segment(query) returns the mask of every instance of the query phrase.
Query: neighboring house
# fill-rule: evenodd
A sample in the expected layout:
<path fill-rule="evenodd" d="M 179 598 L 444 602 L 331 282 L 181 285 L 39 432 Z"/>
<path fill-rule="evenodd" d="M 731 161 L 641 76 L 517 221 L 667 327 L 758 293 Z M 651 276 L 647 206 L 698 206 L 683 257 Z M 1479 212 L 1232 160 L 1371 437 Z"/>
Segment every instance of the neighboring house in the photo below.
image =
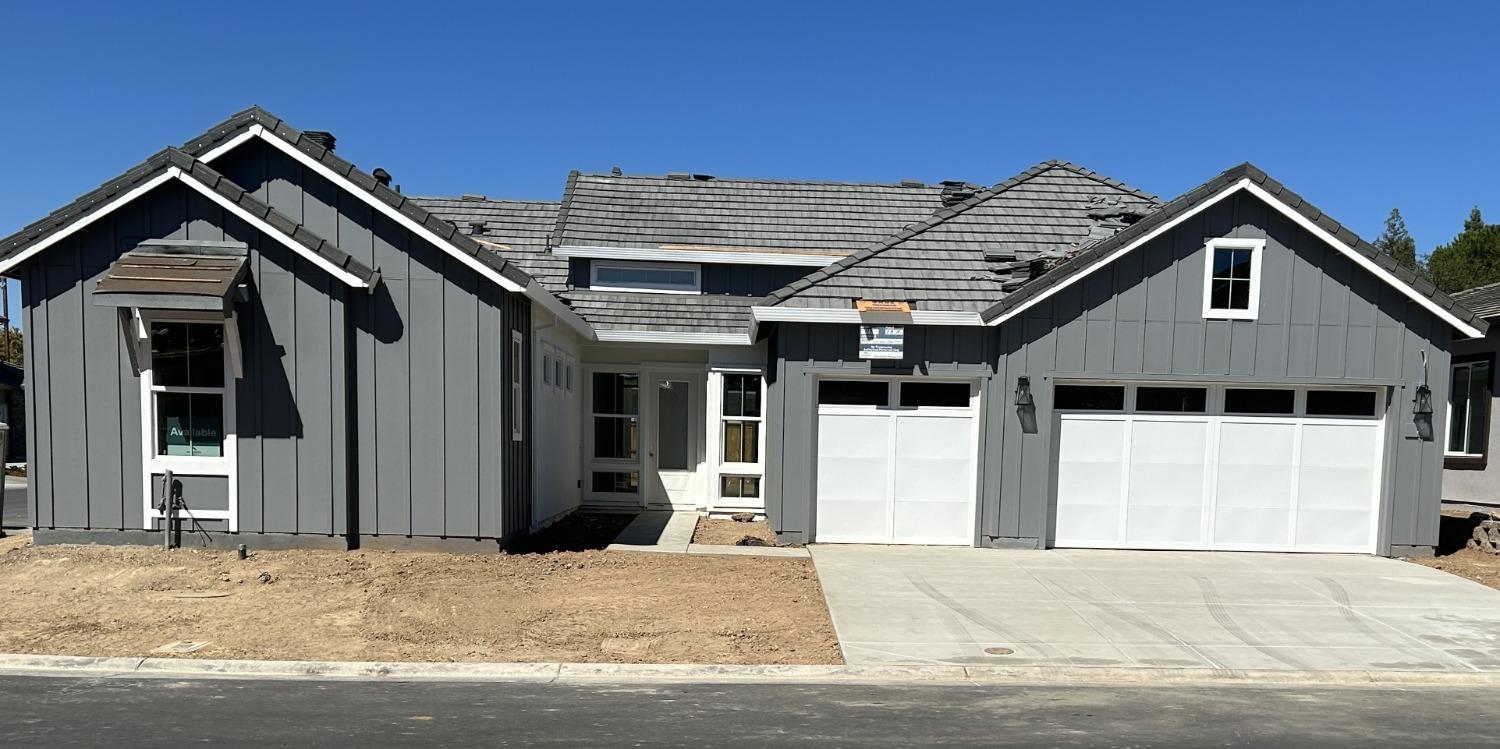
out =
<path fill-rule="evenodd" d="M 302 133 L 254 108 L 0 242 L 0 270 L 24 281 L 33 451 L 32 501 L 38 540 L 149 540 L 161 471 L 173 469 L 189 507 L 228 543 L 357 545 L 504 542 L 578 508 L 763 513 L 785 541 L 1417 553 L 1437 543 L 1444 412 L 1453 337 L 1482 336 L 1488 325 L 1247 164 L 1168 202 L 1071 164 L 1049 161 L 987 189 L 961 182 L 877 184 L 572 173 L 559 203 L 405 196 L 334 155 L 327 134 Z"/>
<path fill-rule="evenodd" d="M 8 462 L 24 463 L 26 459 L 26 415 L 24 389 L 25 373 L 23 367 L 0 361 L 0 421 L 8 426 L 8 440 L 4 460 Z"/>
<path fill-rule="evenodd" d="M 1500 465 L 1491 465 L 1487 459 L 1495 444 L 1491 426 L 1496 358 L 1496 351 L 1500 349 L 1500 328 L 1492 326 L 1484 337 L 1455 341 L 1452 348 L 1450 391 L 1447 410 L 1448 424 L 1445 440 L 1445 468 L 1443 482 L 1444 500 L 1500 506 Z M 1455 293 L 1452 297 L 1491 324 L 1500 315 L 1500 283 L 1478 287 Z"/>

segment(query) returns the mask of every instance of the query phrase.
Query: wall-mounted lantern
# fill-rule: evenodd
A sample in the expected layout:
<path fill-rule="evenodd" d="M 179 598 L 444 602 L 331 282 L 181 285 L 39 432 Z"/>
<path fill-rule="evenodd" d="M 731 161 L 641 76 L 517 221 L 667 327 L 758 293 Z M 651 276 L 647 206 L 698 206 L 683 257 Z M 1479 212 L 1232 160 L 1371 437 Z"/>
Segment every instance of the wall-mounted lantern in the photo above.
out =
<path fill-rule="evenodd" d="M 1413 400 L 1413 420 L 1420 439 L 1424 441 L 1431 441 L 1433 437 L 1433 410 L 1431 389 L 1427 384 L 1423 383 L 1416 388 Z"/>
<path fill-rule="evenodd" d="M 1422 363 L 1422 377 L 1414 392 L 1412 409 L 1414 425 L 1419 439 L 1423 441 L 1432 441 L 1434 433 L 1433 424 L 1433 409 L 1431 389 L 1427 383 L 1427 356 L 1425 350 L 1421 353 Z"/>
<path fill-rule="evenodd" d="M 1035 404 L 1030 387 L 1030 377 L 1022 375 L 1017 378 L 1015 397 L 1015 406 L 1023 433 L 1032 434 L 1037 433 L 1037 424 Z"/>

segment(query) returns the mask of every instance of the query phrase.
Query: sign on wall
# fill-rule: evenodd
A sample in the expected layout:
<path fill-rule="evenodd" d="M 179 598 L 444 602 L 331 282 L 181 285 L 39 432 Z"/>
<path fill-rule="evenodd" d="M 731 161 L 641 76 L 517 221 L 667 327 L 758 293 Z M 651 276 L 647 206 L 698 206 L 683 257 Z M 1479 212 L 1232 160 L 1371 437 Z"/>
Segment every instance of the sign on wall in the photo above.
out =
<path fill-rule="evenodd" d="M 859 330 L 859 355 L 861 359 L 901 359 L 903 355 L 904 337 L 904 330 L 903 326 L 879 325 L 860 325 Z"/>

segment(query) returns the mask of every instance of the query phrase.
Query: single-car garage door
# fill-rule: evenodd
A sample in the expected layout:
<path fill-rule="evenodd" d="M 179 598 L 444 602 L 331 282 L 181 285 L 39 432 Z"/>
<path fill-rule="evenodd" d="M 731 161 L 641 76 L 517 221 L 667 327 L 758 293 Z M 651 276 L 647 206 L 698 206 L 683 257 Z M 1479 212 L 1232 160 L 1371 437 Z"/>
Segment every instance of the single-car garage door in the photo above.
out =
<path fill-rule="evenodd" d="M 974 383 L 922 379 L 822 379 L 818 383 L 816 542 L 973 545 L 978 387 Z"/>
<path fill-rule="evenodd" d="M 1067 547 L 1292 551 L 1375 553 L 1383 453 L 1384 389 L 1060 383 L 1053 390 L 1059 437 L 1053 471 L 1056 483 L 1055 546 Z"/>

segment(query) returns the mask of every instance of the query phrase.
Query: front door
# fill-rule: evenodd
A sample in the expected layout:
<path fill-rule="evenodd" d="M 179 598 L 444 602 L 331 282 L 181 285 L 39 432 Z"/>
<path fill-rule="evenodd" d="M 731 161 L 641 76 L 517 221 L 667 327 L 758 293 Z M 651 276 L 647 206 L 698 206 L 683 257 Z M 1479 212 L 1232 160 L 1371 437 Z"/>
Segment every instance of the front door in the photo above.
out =
<path fill-rule="evenodd" d="M 656 508 L 695 509 L 703 496 L 699 473 L 702 457 L 700 433 L 703 419 L 703 377 L 701 373 L 664 373 L 650 374 L 647 399 L 649 434 L 646 459 L 647 477 L 646 496 L 648 506 Z"/>

